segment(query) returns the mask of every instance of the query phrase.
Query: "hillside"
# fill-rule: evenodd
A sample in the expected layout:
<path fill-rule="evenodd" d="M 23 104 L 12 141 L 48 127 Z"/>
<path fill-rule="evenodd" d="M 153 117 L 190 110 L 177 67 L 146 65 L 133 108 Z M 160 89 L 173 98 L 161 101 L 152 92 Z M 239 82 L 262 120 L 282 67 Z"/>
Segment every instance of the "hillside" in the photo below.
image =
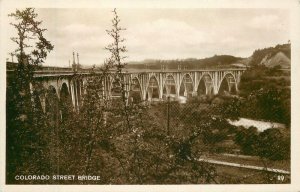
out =
<path fill-rule="evenodd" d="M 269 56 L 266 56 L 262 59 L 261 64 L 263 64 L 268 67 L 274 67 L 278 65 L 279 65 L 283 68 L 290 68 L 291 61 L 290 58 L 288 58 L 283 52 L 280 52 L 276 53 L 273 57 L 269 58 L 267 57 Z"/>
<path fill-rule="evenodd" d="M 262 49 L 255 50 L 251 56 L 246 58 L 237 57 L 229 55 L 215 55 L 215 56 L 202 59 L 198 59 L 192 58 L 180 60 L 160 60 L 148 59 L 143 61 L 137 62 L 129 62 L 125 69 L 146 70 L 144 69 L 158 70 L 162 69 L 163 65 L 165 69 L 176 70 L 181 66 L 181 70 L 188 69 L 199 69 L 220 68 L 243 67 L 247 66 L 264 65 L 267 67 L 273 67 L 279 65 L 285 69 L 289 69 L 291 64 L 291 44 L 279 44 L 274 47 L 270 47 Z"/>
<path fill-rule="evenodd" d="M 181 66 L 181 69 L 197 69 L 222 67 L 222 68 L 227 67 L 243 67 L 240 62 L 245 58 L 236 57 L 228 55 L 215 55 L 215 56 L 207 58 L 201 59 L 195 59 L 193 58 L 181 60 L 145 60 L 141 62 L 131 62 L 125 67 L 128 69 L 161 69 L 162 66 L 165 66 L 165 69 L 174 69 L 174 70 L 178 69 L 178 66 Z"/>
<path fill-rule="evenodd" d="M 291 45 L 289 44 L 281 44 L 283 45 L 278 45 L 274 47 L 270 47 L 262 49 L 259 49 L 254 51 L 248 64 L 253 66 L 254 65 L 264 65 L 268 67 L 273 67 L 277 65 L 279 65 L 283 68 L 290 68 L 291 62 Z"/>

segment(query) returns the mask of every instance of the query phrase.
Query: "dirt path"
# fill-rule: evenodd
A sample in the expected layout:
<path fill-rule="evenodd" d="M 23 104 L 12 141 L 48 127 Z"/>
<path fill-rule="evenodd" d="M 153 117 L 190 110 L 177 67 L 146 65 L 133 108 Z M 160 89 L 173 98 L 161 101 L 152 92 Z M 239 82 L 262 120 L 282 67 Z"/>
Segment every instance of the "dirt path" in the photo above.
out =
<path fill-rule="evenodd" d="M 219 161 L 211 159 L 206 159 L 200 158 L 199 161 L 201 161 L 205 162 L 219 165 L 223 165 L 227 166 L 243 168 L 256 170 L 265 171 L 276 173 L 288 175 L 290 175 L 290 172 L 285 170 L 279 169 L 269 168 L 257 166 L 243 164 L 227 162 L 223 161 Z"/>

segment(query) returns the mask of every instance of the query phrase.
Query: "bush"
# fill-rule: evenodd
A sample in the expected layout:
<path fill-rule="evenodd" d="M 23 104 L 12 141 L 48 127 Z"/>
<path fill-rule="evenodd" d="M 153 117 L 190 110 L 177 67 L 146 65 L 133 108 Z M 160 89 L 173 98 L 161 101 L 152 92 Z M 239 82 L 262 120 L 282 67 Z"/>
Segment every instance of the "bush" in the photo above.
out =
<path fill-rule="evenodd" d="M 278 160 L 289 159 L 290 157 L 290 138 L 289 134 L 286 134 L 282 131 L 278 129 L 267 129 L 259 135 L 258 141 L 259 145 L 258 151 L 258 155 L 262 157 L 265 157 L 272 160 Z"/>
<path fill-rule="evenodd" d="M 251 125 L 251 127 L 247 129 L 245 128 L 240 129 L 240 131 L 238 131 L 235 137 L 235 140 L 236 144 L 240 145 L 241 149 L 242 152 L 247 155 L 256 155 L 257 153 L 257 148 L 258 134 L 259 134 L 256 127 L 252 127 Z"/>
<path fill-rule="evenodd" d="M 272 128 L 274 129 L 268 129 L 263 132 L 259 133 L 257 132 L 257 128 L 251 127 L 248 129 L 243 128 L 238 131 L 235 137 L 235 141 L 241 148 L 242 153 L 249 155 L 256 155 L 267 158 L 271 160 L 282 160 L 290 158 L 290 134 L 285 132 L 287 130 L 283 130 Z"/>

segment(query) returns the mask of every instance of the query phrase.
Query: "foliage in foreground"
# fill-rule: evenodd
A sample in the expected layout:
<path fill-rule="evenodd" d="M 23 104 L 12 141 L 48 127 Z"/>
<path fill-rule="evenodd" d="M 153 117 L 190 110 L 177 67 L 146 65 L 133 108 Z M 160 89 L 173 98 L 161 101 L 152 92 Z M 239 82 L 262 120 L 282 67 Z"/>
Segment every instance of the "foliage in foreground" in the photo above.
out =
<path fill-rule="evenodd" d="M 263 66 L 256 66 L 244 72 L 241 78 L 241 81 L 239 87 L 241 97 L 245 98 L 241 107 L 241 116 L 254 119 L 271 121 L 283 123 L 290 127 L 291 109 L 291 98 L 290 79 L 290 75 L 276 67 L 270 69 Z"/>
<path fill-rule="evenodd" d="M 242 127 L 237 133 L 235 137 L 235 142 L 240 145 L 243 153 L 249 155 L 255 155 L 273 160 L 279 160 L 290 159 L 290 134 L 287 130 L 273 129 L 268 129 L 260 133 L 259 133 L 255 127 L 250 127 L 248 130 Z"/>
<path fill-rule="evenodd" d="M 30 163 L 34 159 L 35 163 L 39 164 L 43 164 L 43 159 L 37 157 L 40 157 L 44 151 L 40 150 L 41 146 L 43 142 L 40 138 L 41 136 L 39 128 L 43 126 L 43 120 L 38 117 L 41 112 L 36 105 L 32 102 L 36 97 L 35 93 L 31 92 L 30 87 L 34 82 L 33 71 L 43 63 L 46 58 L 48 53 L 53 50 L 53 45 L 44 37 L 44 33 L 46 30 L 41 27 L 42 22 L 37 20 L 37 15 L 33 8 L 27 8 L 23 10 L 17 10 L 7 16 L 14 18 L 14 20 L 11 24 L 18 32 L 16 37 L 12 37 L 11 40 L 15 43 L 17 47 L 11 54 L 17 57 L 18 64 L 12 78 L 8 79 L 6 97 L 7 95 L 6 108 L 7 113 L 6 118 L 6 127 L 7 131 L 6 142 L 7 161 L 6 166 L 7 176 L 7 180 L 13 179 L 15 173 L 21 172 L 25 174 L 28 174 L 26 167 L 30 167 Z"/>

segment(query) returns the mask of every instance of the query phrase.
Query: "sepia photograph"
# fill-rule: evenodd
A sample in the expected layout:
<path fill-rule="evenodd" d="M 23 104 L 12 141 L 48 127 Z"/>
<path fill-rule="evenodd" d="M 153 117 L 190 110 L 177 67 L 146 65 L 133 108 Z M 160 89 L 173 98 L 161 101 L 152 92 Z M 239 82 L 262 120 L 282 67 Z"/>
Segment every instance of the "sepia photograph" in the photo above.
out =
<path fill-rule="evenodd" d="M 299 63 L 299 57 L 294 54 L 294 46 L 299 52 L 299 40 L 295 41 L 295 10 L 299 11 L 300 1 L 287 1 L 287 6 L 241 7 L 165 6 L 156 2 L 155 6 L 135 6 L 131 3 L 115 4 L 108 6 L 55 6 L 51 3 L 44 6 L 37 4 L 10 4 L 6 2 L 5 11 L 1 16 L 1 46 L 4 80 L 1 84 L 4 97 L 1 115 L 4 119 L 1 135 L 4 146 L 1 179 L 11 191 L 13 186 L 50 186 L 74 186 L 91 185 L 97 187 L 111 185 L 124 186 L 167 185 L 217 186 L 227 184 L 273 184 L 273 188 L 295 184 L 297 177 L 292 174 L 293 142 L 296 125 L 292 120 L 296 114 L 291 107 L 295 82 L 292 77 L 298 74 L 295 60 Z M 294 4 L 299 6 L 292 10 Z"/>

